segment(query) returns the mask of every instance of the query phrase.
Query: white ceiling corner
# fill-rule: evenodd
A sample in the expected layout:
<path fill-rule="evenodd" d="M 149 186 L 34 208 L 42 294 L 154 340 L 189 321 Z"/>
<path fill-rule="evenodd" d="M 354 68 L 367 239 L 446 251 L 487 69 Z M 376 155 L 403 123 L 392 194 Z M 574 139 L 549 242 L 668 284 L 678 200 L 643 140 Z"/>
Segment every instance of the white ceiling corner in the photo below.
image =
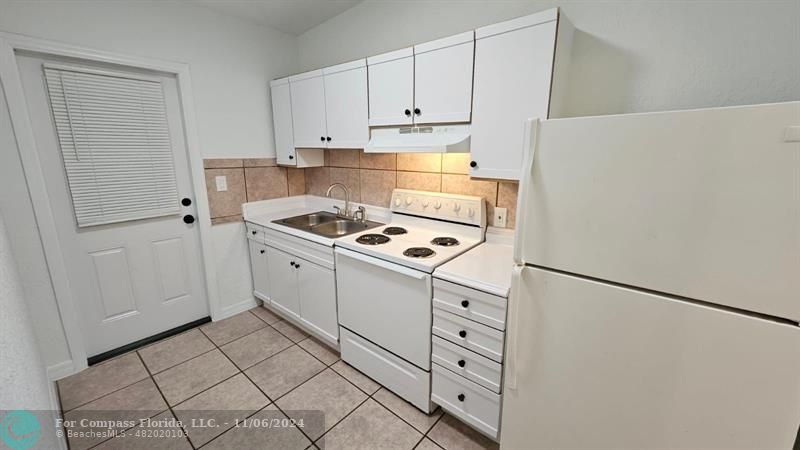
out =
<path fill-rule="evenodd" d="M 293 35 L 299 35 L 358 4 L 362 0 L 194 0 L 197 4 L 210 8 L 220 13 L 253 21 Z"/>

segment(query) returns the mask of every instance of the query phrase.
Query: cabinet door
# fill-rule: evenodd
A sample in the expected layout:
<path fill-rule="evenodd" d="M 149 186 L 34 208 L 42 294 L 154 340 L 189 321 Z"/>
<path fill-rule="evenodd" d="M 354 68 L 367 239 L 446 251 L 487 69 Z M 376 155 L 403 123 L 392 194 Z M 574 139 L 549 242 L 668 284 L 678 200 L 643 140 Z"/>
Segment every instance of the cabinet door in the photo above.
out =
<path fill-rule="evenodd" d="M 327 135 L 325 111 L 325 96 L 322 70 L 318 70 L 290 77 L 291 102 L 293 122 L 294 144 L 295 148 L 325 148 Z"/>
<path fill-rule="evenodd" d="M 275 146 L 276 146 L 277 163 L 284 165 L 296 165 L 296 159 L 293 136 L 292 111 L 290 88 L 288 78 L 271 81 L 271 91 Z"/>
<path fill-rule="evenodd" d="M 476 31 L 476 37 L 473 113 L 471 128 L 471 158 L 477 165 L 470 169 L 470 176 L 485 178 L 519 179 L 523 158 L 525 123 L 528 118 L 547 118 L 550 93 L 552 66 L 556 32 L 556 20 L 546 23 L 482 37 L 481 29 Z"/>
<path fill-rule="evenodd" d="M 269 289 L 269 278 L 267 262 L 266 245 L 260 243 L 252 240 L 248 239 L 253 283 L 253 292 L 256 297 L 268 303 L 270 302 Z"/>
<path fill-rule="evenodd" d="M 301 260 L 299 264 L 298 275 L 298 287 L 301 319 L 305 324 L 314 329 L 335 346 L 338 342 L 338 326 L 336 300 L 335 274 L 332 270 Z"/>
<path fill-rule="evenodd" d="M 367 72 L 365 59 L 324 69 L 324 81 L 327 131 L 327 135 L 330 139 L 327 143 L 327 148 L 363 148 L 369 141 L 367 83 Z"/>
<path fill-rule="evenodd" d="M 471 118 L 474 48 L 474 32 L 469 32 L 428 43 L 415 46 L 415 91 L 414 96 L 415 102 L 414 123 L 440 123 L 469 122 Z"/>
<path fill-rule="evenodd" d="M 412 118 L 414 87 L 414 66 L 413 47 L 366 59 L 368 66 L 369 102 L 369 125 L 373 126 L 413 124 Z"/>
<path fill-rule="evenodd" d="M 267 246 L 268 265 L 271 299 L 271 305 L 280 309 L 285 313 L 299 319 L 300 308 L 299 304 L 297 284 L 297 270 L 293 264 L 297 262 L 297 258 L 280 250 Z"/>

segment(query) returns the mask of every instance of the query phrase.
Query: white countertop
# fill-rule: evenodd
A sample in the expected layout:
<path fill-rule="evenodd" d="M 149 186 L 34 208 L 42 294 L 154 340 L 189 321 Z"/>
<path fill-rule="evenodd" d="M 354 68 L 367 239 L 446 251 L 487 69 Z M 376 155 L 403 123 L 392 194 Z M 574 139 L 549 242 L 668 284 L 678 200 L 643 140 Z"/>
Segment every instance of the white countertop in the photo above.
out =
<path fill-rule="evenodd" d="M 330 247 L 334 245 L 335 239 L 328 238 L 305 231 L 274 223 L 271 221 L 319 211 L 335 212 L 333 205 L 344 207 L 344 201 L 329 198 L 310 195 L 303 195 L 246 203 L 242 205 L 243 217 L 245 221 L 270 229 L 285 233 L 323 245 Z M 362 205 L 366 207 L 367 219 L 382 223 L 387 223 L 391 213 L 388 209 L 369 205 Z M 363 204 L 351 202 L 351 209 L 355 209 Z"/>
<path fill-rule="evenodd" d="M 508 297 L 510 291 L 513 265 L 513 230 L 490 228 L 486 231 L 486 241 L 476 247 L 435 269 L 434 277 L 503 297 Z"/>

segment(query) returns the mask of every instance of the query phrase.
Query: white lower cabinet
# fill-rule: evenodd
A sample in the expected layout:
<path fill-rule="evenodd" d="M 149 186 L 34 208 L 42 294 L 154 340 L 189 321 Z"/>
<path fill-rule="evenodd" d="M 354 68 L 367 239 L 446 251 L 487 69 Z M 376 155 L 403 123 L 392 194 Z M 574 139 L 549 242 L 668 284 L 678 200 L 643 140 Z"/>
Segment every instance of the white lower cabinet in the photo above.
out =
<path fill-rule="evenodd" d="M 253 293 L 255 297 L 260 299 L 266 303 L 270 302 L 268 266 L 267 246 L 264 244 L 251 239 L 248 239 L 253 285 Z"/>
<path fill-rule="evenodd" d="M 332 269 L 318 265 L 300 257 L 268 245 L 266 249 L 268 264 L 267 271 L 269 275 L 270 305 L 285 316 L 296 320 L 299 324 L 319 338 L 334 346 L 338 346 L 338 325 L 336 305 L 335 273 Z"/>
<path fill-rule="evenodd" d="M 435 364 L 432 365 L 432 383 L 431 400 L 445 409 L 450 413 L 496 440 L 499 430 L 501 403 L 501 396 L 473 382 Z"/>

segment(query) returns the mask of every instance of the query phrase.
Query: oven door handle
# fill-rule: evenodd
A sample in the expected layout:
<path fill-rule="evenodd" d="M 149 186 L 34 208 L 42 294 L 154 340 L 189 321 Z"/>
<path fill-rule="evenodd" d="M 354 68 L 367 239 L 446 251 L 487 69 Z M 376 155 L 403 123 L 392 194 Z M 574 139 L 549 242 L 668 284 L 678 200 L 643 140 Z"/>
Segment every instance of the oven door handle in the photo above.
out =
<path fill-rule="evenodd" d="M 353 259 L 399 273 L 419 280 L 423 280 L 429 278 L 430 275 L 427 273 L 403 267 L 398 264 L 388 262 L 352 251 L 340 248 L 336 248 L 336 254 Z"/>

